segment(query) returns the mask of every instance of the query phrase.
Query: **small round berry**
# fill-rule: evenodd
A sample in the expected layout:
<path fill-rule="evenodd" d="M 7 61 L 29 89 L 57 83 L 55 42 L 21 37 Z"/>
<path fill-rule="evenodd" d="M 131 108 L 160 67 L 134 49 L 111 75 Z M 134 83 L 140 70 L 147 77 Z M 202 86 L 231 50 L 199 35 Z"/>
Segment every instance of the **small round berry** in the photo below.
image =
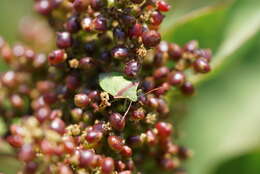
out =
<path fill-rule="evenodd" d="M 116 59 L 124 59 L 128 57 L 129 55 L 129 50 L 125 47 L 116 47 L 112 49 L 111 52 L 112 57 L 114 57 Z"/>
<path fill-rule="evenodd" d="M 24 173 L 29 174 L 35 174 L 38 168 L 38 164 L 37 163 L 33 161 L 30 161 L 26 163 L 24 169 Z"/>
<path fill-rule="evenodd" d="M 122 115 L 119 113 L 112 113 L 109 117 L 109 119 L 111 126 L 115 129 L 119 131 L 122 131 L 125 127 L 126 122 Z"/>
<path fill-rule="evenodd" d="M 157 6 L 158 10 L 164 12 L 168 12 L 170 9 L 172 7 L 163 0 L 159 0 L 158 2 L 157 0 Z"/>
<path fill-rule="evenodd" d="M 49 107 L 45 106 L 42 107 L 36 110 L 35 114 L 34 114 L 37 119 L 39 122 L 43 122 L 48 119 L 49 119 L 49 117 L 51 113 L 51 111 Z"/>
<path fill-rule="evenodd" d="M 81 27 L 82 25 L 83 30 L 87 31 L 91 31 L 93 28 L 92 23 L 93 25 L 93 22 L 91 18 L 90 17 L 87 17 L 83 18 L 81 22 Z"/>
<path fill-rule="evenodd" d="M 153 145 L 157 144 L 158 141 L 156 136 L 154 132 L 152 130 L 148 130 L 146 133 L 146 138 L 147 136 L 146 140 L 149 145 Z"/>
<path fill-rule="evenodd" d="M 93 23 L 94 29 L 98 31 L 103 32 L 107 30 L 107 22 L 105 18 L 103 17 L 96 17 L 98 18 L 94 19 Z"/>
<path fill-rule="evenodd" d="M 72 38 L 70 33 L 68 32 L 61 32 L 57 33 L 57 47 L 61 49 L 63 49 L 68 48 L 72 46 Z"/>
<path fill-rule="evenodd" d="M 124 145 L 121 152 L 120 153 L 121 155 L 127 157 L 131 157 L 132 155 L 132 149 L 128 146 Z"/>
<path fill-rule="evenodd" d="M 193 95 L 195 91 L 193 84 L 190 82 L 186 82 L 181 86 L 181 90 L 184 95 Z"/>
<path fill-rule="evenodd" d="M 173 86 L 181 86 L 185 81 L 185 75 L 181 72 L 171 72 L 168 76 L 168 83 Z"/>
<path fill-rule="evenodd" d="M 75 33 L 79 31 L 80 30 L 80 26 L 77 16 L 71 16 L 68 20 L 66 24 L 65 25 L 66 30 L 71 33 Z"/>
<path fill-rule="evenodd" d="M 82 70 L 83 69 L 87 71 L 91 71 L 95 69 L 96 65 L 94 59 L 91 57 L 84 57 L 86 58 L 82 58 L 81 57 L 79 66 Z"/>
<path fill-rule="evenodd" d="M 151 22 L 152 24 L 157 26 L 161 24 L 165 16 L 158 11 L 154 11 L 153 13 L 152 11 L 151 18 Z"/>
<path fill-rule="evenodd" d="M 168 123 L 164 122 L 160 122 L 156 124 L 155 127 L 157 130 L 160 137 L 161 138 L 163 139 L 169 137 L 171 135 L 172 131 L 172 125 Z"/>
<path fill-rule="evenodd" d="M 193 67 L 196 72 L 203 73 L 208 73 L 211 69 L 209 64 L 207 60 L 203 58 L 199 58 L 193 62 Z"/>
<path fill-rule="evenodd" d="M 53 120 L 50 125 L 50 128 L 55 131 L 61 134 L 63 134 L 65 131 L 65 126 L 66 128 L 64 121 L 59 118 L 57 118 Z"/>
<path fill-rule="evenodd" d="M 169 56 L 172 60 L 177 61 L 181 58 L 182 54 L 182 49 L 176 44 L 172 43 L 168 45 L 170 46 L 169 47 L 168 52 Z"/>
<path fill-rule="evenodd" d="M 165 115 L 169 113 L 169 109 L 168 105 L 165 100 L 164 100 L 160 98 L 159 100 L 158 98 L 158 105 L 159 103 L 157 110 L 157 111 L 161 116 Z"/>
<path fill-rule="evenodd" d="M 135 38 L 137 38 L 141 36 L 143 32 L 143 28 L 141 24 L 137 23 L 133 25 L 129 30 L 129 36 Z"/>
<path fill-rule="evenodd" d="M 170 71 L 168 67 L 164 66 L 163 66 L 159 68 L 154 71 L 153 77 L 156 79 L 167 77 L 167 76 Z"/>
<path fill-rule="evenodd" d="M 128 62 L 127 62 L 125 66 L 124 73 L 129 77 L 133 77 L 137 76 L 137 75 L 139 72 L 141 67 L 139 63 L 140 62 L 134 61 L 136 60 L 132 60 Z"/>
<path fill-rule="evenodd" d="M 165 169 L 167 170 L 171 170 L 175 168 L 176 166 L 176 165 L 173 160 L 174 159 L 167 158 L 163 158 L 160 162 L 161 166 Z"/>
<path fill-rule="evenodd" d="M 22 137 L 18 135 L 11 135 L 13 136 L 9 136 L 7 139 L 7 142 L 12 146 L 16 148 L 19 148 L 23 145 L 23 141 L 24 142 Z"/>
<path fill-rule="evenodd" d="M 126 39 L 126 33 L 120 28 L 118 27 L 114 29 L 113 32 L 114 38 L 117 40 L 118 44 L 122 44 Z"/>
<path fill-rule="evenodd" d="M 209 63 L 211 61 L 212 55 L 212 51 L 209 49 L 199 49 L 194 52 L 199 56 L 205 58 Z"/>
<path fill-rule="evenodd" d="M 146 92 L 150 91 L 155 88 L 155 82 L 154 78 L 150 77 L 147 77 L 143 82 L 141 86 L 144 91 Z"/>
<path fill-rule="evenodd" d="M 19 159 L 25 162 L 28 162 L 33 160 L 35 156 L 35 153 L 32 145 L 30 144 L 25 144 L 21 147 L 18 157 L 19 155 Z"/>
<path fill-rule="evenodd" d="M 198 42 L 194 40 L 193 40 L 189 42 L 184 46 L 184 50 L 190 52 L 195 52 L 193 51 L 197 50 L 198 46 Z"/>
<path fill-rule="evenodd" d="M 69 136 L 64 136 L 62 140 L 64 149 L 67 153 L 72 154 L 74 151 L 76 147 L 73 137 Z"/>
<path fill-rule="evenodd" d="M 92 150 L 81 150 L 79 156 L 79 163 L 81 164 L 78 164 L 82 167 L 94 167 L 97 163 L 98 162 L 96 156 Z"/>
<path fill-rule="evenodd" d="M 67 59 L 67 55 L 64 50 L 54 50 L 53 52 L 49 54 L 48 59 L 48 61 L 51 63 L 49 64 L 56 65 L 62 63 Z"/>
<path fill-rule="evenodd" d="M 154 109 L 158 109 L 157 108 L 159 104 L 158 101 L 158 99 L 154 97 L 150 97 L 149 99 L 148 97 L 148 105 Z"/>
<path fill-rule="evenodd" d="M 100 131 L 92 130 L 91 130 L 87 132 L 86 139 L 89 144 L 97 144 L 101 140 L 103 135 L 102 134 Z"/>
<path fill-rule="evenodd" d="M 139 108 L 139 109 L 133 111 L 131 115 L 131 119 L 133 120 L 137 120 L 136 121 L 144 119 L 145 115 L 145 112 L 143 108 Z"/>
<path fill-rule="evenodd" d="M 86 10 L 86 8 L 87 8 L 89 4 L 89 0 L 74 0 L 73 2 L 73 6 L 76 11 L 80 12 L 84 10 Z"/>
<path fill-rule="evenodd" d="M 120 137 L 111 135 L 111 136 L 108 137 L 108 141 L 107 139 L 110 148 L 115 151 L 118 152 L 122 151 L 124 143 L 123 145 L 123 141 Z"/>
<path fill-rule="evenodd" d="M 79 107 L 83 108 L 87 106 L 90 102 L 90 100 L 88 96 L 89 95 L 83 94 L 76 94 L 74 97 L 74 102 L 77 107 Z"/>
<path fill-rule="evenodd" d="M 48 0 L 39 0 L 38 2 L 37 0 L 34 7 L 37 12 L 43 15 L 49 15 L 51 12 L 53 8 L 53 7 L 50 1 Z"/>
<path fill-rule="evenodd" d="M 107 2 L 106 0 L 91 0 L 90 3 L 92 9 L 96 11 L 100 10 L 100 9 L 105 7 L 107 5 L 106 1 Z"/>
<path fill-rule="evenodd" d="M 59 174 L 73 174 L 73 173 L 72 169 L 67 165 L 63 164 L 61 166 L 60 164 L 58 168 Z"/>
<path fill-rule="evenodd" d="M 158 34 L 158 32 L 154 30 L 149 30 L 151 31 L 147 31 L 142 34 L 142 39 L 144 46 L 149 48 L 157 46 L 160 42 L 161 40 L 161 36 L 159 32 Z"/>
<path fill-rule="evenodd" d="M 80 81 L 79 76 L 75 74 L 70 74 L 72 75 L 68 75 L 66 78 L 66 87 L 71 90 L 76 90 L 80 85 Z"/>
<path fill-rule="evenodd" d="M 114 160 L 112 158 L 108 157 L 106 157 L 106 158 L 102 160 L 101 166 L 101 170 L 102 174 L 112 174 L 115 168 Z"/>
<path fill-rule="evenodd" d="M 158 96 L 164 95 L 164 94 L 170 90 L 170 86 L 169 83 L 165 82 L 159 87 L 158 88 L 154 93 Z"/>
<path fill-rule="evenodd" d="M 128 15 L 124 15 L 120 18 L 122 19 L 122 24 L 124 24 L 128 26 L 133 26 L 136 22 L 136 18 L 134 16 Z"/>

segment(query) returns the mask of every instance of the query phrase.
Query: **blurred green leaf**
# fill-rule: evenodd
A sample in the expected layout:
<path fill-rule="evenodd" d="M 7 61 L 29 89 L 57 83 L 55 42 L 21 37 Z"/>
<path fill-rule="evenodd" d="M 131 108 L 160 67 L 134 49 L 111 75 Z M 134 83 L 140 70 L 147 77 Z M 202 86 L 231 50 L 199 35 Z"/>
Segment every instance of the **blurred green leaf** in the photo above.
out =
<path fill-rule="evenodd" d="M 259 106 L 260 96 L 259 90 L 260 82 L 259 75 L 260 71 L 259 67 L 260 61 L 260 49 L 256 49 L 260 47 L 260 33 L 259 35 L 245 45 L 246 49 L 240 50 L 239 54 L 234 54 L 236 55 L 230 59 L 236 58 L 231 67 L 222 72 L 220 76 L 209 82 L 202 85 L 199 91 L 199 96 L 196 97 L 190 105 L 190 114 L 187 120 L 185 120 L 182 130 L 185 130 L 187 136 L 183 138 L 183 143 L 192 148 L 195 152 L 194 158 L 190 160 L 188 167 L 191 174 L 211 174 L 213 169 L 223 161 L 245 153 L 260 146 L 260 126 L 260 110 Z M 240 60 L 244 57 L 243 61 Z"/>
<path fill-rule="evenodd" d="M 215 174 L 229 174 L 233 173 L 242 174 L 259 174 L 260 172 L 260 164 L 259 166 L 260 158 L 260 154 L 259 150 L 257 151 L 253 151 L 246 154 L 240 155 L 242 156 L 237 156 L 226 161 L 223 161 L 220 166 L 217 167 L 214 173 Z"/>
<path fill-rule="evenodd" d="M 165 26 L 162 30 L 163 36 L 166 40 L 173 42 L 173 41 L 182 44 L 190 40 L 199 40 L 201 47 L 208 47 L 212 49 L 215 54 L 213 60 L 212 65 L 214 72 L 207 75 L 198 76 L 194 76 L 191 80 L 196 83 L 197 83 L 214 75 L 218 72 L 222 66 L 230 62 L 229 58 L 244 45 L 248 41 L 254 37 L 260 29 L 260 12 L 259 8 L 260 4 L 260 1 L 254 0 L 237 0 L 233 6 L 230 0 L 226 3 L 215 6 L 208 7 L 191 13 L 181 18 L 177 21 L 169 24 Z"/>
<path fill-rule="evenodd" d="M 161 31 L 164 39 L 170 42 L 175 42 L 182 45 L 186 43 L 191 40 L 198 40 L 201 47 L 208 47 L 214 50 L 216 50 L 219 45 L 221 40 L 221 36 L 220 34 L 225 24 L 225 19 L 227 16 L 228 8 L 231 3 L 224 3 L 200 9 L 192 12 L 180 18 L 176 21 L 169 21 L 167 26 L 164 26 Z"/>
<path fill-rule="evenodd" d="M 127 98 L 133 101 L 137 101 L 137 92 L 138 82 L 129 80 L 124 77 L 122 73 L 112 72 L 114 73 L 104 73 L 99 76 L 99 84 L 102 89 L 116 98 Z"/>

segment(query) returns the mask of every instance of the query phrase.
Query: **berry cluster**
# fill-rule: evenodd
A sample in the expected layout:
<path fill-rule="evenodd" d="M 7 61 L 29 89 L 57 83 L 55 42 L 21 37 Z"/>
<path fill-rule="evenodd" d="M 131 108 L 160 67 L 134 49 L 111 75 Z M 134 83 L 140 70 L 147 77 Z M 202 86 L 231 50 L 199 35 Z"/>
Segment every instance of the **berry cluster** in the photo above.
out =
<path fill-rule="evenodd" d="M 172 141 L 174 134 L 173 125 L 167 122 L 170 110 L 166 97 L 168 90 L 174 90 L 186 95 L 194 95 L 194 88 L 188 77 L 193 74 L 210 72 L 211 51 L 207 49 L 199 49 L 197 41 L 192 41 L 181 47 L 176 44 L 162 41 L 158 29 L 164 18 L 163 12 L 169 11 L 170 7 L 164 0 L 35 0 L 35 10 L 46 16 L 50 24 L 56 32 L 56 49 L 47 54 L 34 52 L 35 45 L 18 44 L 11 47 L 0 37 L 0 52 L 4 60 L 9 66 L 11 70 L 1 74 L 0 79 L 1 92 L 0 97 L 2 116 L 10 130 L 3 137 L 17 152 L 19 160 L 24 161 L 24 167 L 20 172 L 26 174 L 42 173 L 75 174 L 145 174 L 152 170 L 153 173 L 157 173 L 157 166 L 165 169 L 165 173 L 185 173 L 181 166 L 181 162 L 190 156 L 190 151 Z M 101 73 L 109 73 L 112 72 L 121 72 L 125 78 L 138 82 L 138 97 L 137 101 L 112 96 L 101 88 L 98 80 Z M 19 122 L 14 125 L 12 120 L 19 118 Z M 117 93 L 123 93 L 128 89 L 123 89 Z M 149 164 L 155 165 L 152 169 Z"/>

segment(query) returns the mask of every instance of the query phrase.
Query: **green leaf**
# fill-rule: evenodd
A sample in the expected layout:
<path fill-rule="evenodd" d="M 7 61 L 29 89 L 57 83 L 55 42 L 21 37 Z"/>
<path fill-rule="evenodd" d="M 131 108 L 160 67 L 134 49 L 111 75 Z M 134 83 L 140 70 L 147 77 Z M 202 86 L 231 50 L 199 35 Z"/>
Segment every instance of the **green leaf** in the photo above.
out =
<path fill-rule="evenodd" d="M 113 72 L 111 73 L 102 73 L 99 77 L 99 84 L 102 89 L 106 92 L 110 94 L 116 98 L 127 98 L 133 101 L 137 101 L 137 88 L 139 83 L 136 81 L 132 81 L 125 78 L 122 73 Z"/>
<path fill-rule="evenodd" d="M 238 54 L 235 54 L 236 61 L 225 71 L 213 80 L 206 83 L 199 88 L 199 95 L 189 104 L 190 114 L 185 121 L 182 128 L 187 136 L 183 138 L 182 144 L 183 143 L 193 149 L 195 153 L 188 166 L 190 173 L 195 174 L 210 174 L 214 172 L 213 170 L 221 163 L 235 156 L 238 156 L 256 148 L 260 148 L 260 126 L 259 128 L 260 120 L 259 116 L 260 114 L 259 106 L 260 94 L 258 94 L 260 82 L 259 75 L 260 71 L 259 67 L 260 61 L 259 57 L 260 53 L 259 46 L 260 48 L 260 32 L 257 37 L 249 43 L 248 43 L 243 47 L 248 47 Z"/>
<path fill-rule="evenodd" d="M 205 75 L 193 76 L 190 80 L 194 82 L 194 83 L 198 83 L 214 76 L 226 65 L 232 61 L 230 58 L 238 51 L 250 40 L 257 34 L 260 29 L 260 13 L 259 9 L 260 1 L 250 0 L 236 0 L 233 6 L 230 0 L 226 3 L 215 6 L 208 7 L 200 10 L 194 11 L 192 13 L 188 14 L 181 18 L 177 21 L 171 22 L 162 29 L 163 35 L 165 39 L 172 42 L 173 41 L 182 44 L 190 40 L 198 40 L 201 47 L 208 47 L 212 49 L 214 54 L 213 60 L 211 64 L 212 66 L 213 72 L 209 74 Z"/>

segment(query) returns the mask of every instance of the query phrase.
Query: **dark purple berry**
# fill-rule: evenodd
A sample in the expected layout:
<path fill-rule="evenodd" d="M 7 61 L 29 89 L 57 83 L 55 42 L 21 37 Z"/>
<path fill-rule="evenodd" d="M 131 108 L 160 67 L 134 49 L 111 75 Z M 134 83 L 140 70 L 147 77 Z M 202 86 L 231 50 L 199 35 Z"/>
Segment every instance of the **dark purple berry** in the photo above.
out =
<path fill-rule="evenodd" d="M 102 174 L 112 174 L 115 168 L 114 160 L 112 158 L 108 157 L 104 159 L 103 158 L 101 165 L 101 170 Z"/>
<path fill-rule="evenodd" d="M 109 118 L 110 123 L 113 128 L 119 131 L 122 131 L 125 127 L 126 122 L 123 116 L 119 113 L 114 113 L 110 115 Z"/>
<path fill-rule="evenodd" d="M 116 59 L 124 59 L 128 57 L 129 56 L 129 52 L 127 48 L 125 47 L 116 47 L 112 49 L 111 52 L 112 57 L 114 57 Z"/>
<path fill-rule="evenodd" d="M 68 32 L 61 32 L 57 33 L 57 46 L 61 49 L 63 49 L 71 47 L 72 43 L 72 38 L 70 33 Z"/>
<path fill-rule="evenodd" d="M 181 86 L 185 81 L 185 75 L 181 72 L 171 72 L 168 76 L 168 83 L 173 86 Z"/>
<path fill-rule="evenodd" d="M 184 95 L 193 95 L 195 91 L 193 84 L 190 82 L 186 82 L 181 86 L 181 90 Z"/>
<path fill-rule="evenodd" d="M 203 73 L 208 73 L 211 69 L 209 64 L 207 60 L 203 58 L 199 58 L 193 62 L 193 67 L 196 72 Z"/>
<path fill-rule="evenodd" d="M 144 46 L 149 48 L 157 46 L 160 42 L 161 41 L 161 37 L 160 33 L 156 32 L 158 31 L 152 30 L 151 31 L 147 31 L 142 34 L 142 39 Z"/>
<path fill-rule="evenodd" d="M 138 76 L 137 75 L 140 70 L 140 66 L 139 62 L 135 61 L 136 60 L 132 60 L 128 62 L 127 62 L 125 66 L 124 72 L 127 76 L 132 77 Z"/>

